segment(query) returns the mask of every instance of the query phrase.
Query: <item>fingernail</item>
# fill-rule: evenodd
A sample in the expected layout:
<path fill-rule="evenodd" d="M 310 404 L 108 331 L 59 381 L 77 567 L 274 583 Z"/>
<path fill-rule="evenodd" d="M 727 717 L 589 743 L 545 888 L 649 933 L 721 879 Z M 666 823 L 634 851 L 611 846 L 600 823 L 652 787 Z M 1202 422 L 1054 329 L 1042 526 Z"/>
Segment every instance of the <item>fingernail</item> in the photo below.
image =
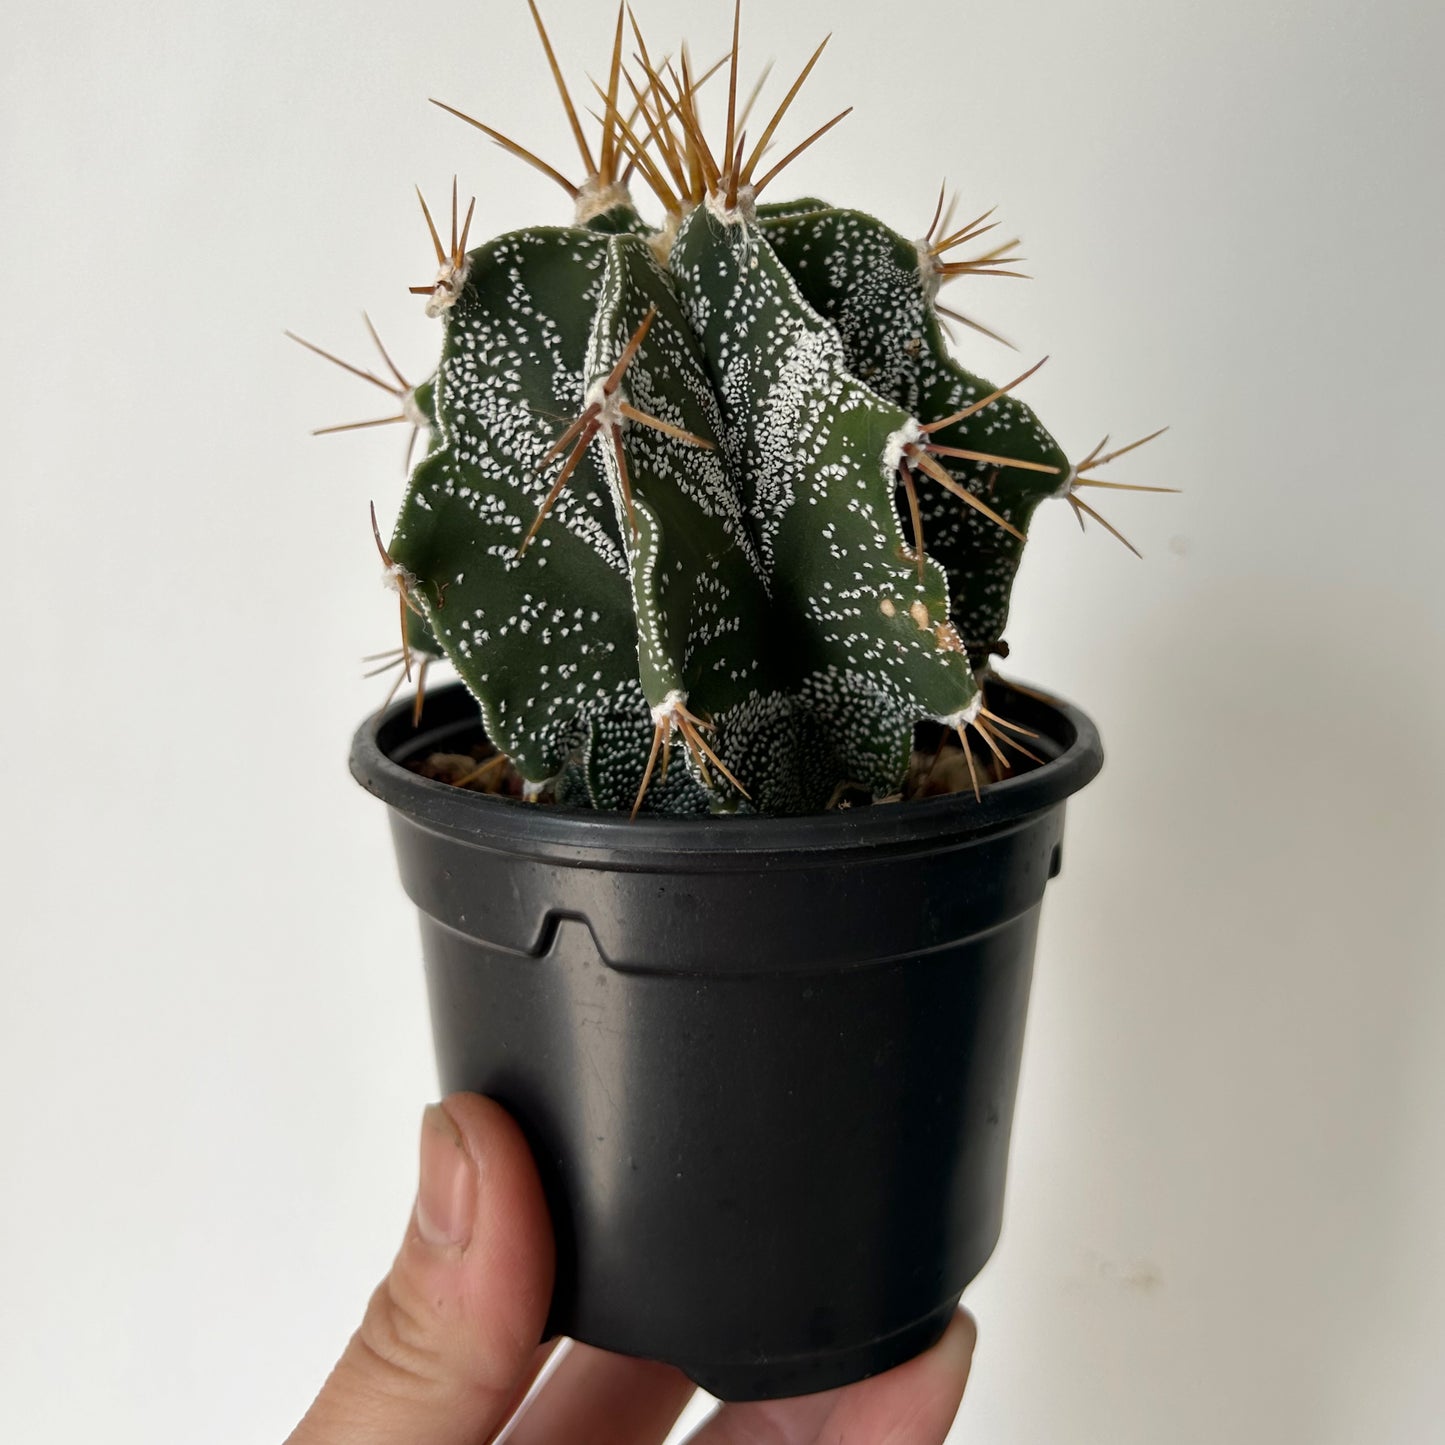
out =
<path fill-rule="evenodd" d="M 440 1105 L 427 1105 L 422 1122 L 420 1152 L 420 1180 L 416 1208 L 417 1228 L 424 1241 L 436 1247 L 465 1246 L 470 1240 L 475 1211 L 476 1179 L 474 1168 L 455 1123 Z"/>

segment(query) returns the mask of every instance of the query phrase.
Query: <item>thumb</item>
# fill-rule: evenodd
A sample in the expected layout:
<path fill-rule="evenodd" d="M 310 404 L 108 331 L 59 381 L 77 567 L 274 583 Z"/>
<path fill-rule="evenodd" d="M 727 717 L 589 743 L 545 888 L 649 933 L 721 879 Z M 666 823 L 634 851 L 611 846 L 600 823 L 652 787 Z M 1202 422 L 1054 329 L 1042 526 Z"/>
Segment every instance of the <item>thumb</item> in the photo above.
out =
<path fill-rule="evenodd" d="M 406 1237 L 389 1274 L 372 1296 L 362 1323 L 289 1445 L 475 1445 L 501 1423 L 528 1376 L 544 1325 L 553 1282 L 554 1242 L 539 1180 L 525 1139 L 500 1105 L 475 1095 L 458 1094 L 426 1109 L 421 1130 L 419 1189 Z"/>

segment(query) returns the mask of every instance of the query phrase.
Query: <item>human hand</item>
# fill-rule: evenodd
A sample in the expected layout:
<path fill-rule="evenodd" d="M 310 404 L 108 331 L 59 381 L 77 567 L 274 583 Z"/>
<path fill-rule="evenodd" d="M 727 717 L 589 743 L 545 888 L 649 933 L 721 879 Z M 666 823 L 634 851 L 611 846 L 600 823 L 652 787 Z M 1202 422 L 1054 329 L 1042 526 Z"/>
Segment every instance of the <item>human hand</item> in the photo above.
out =
<path fill-rule="evenodd" d="M 457 1094 L 426 1110 L 422 1127 L 419 1191 L 404 1241 L 388 1276 L 373 1294 L 361 1326 L 287 1445 L 483 1445 L 508 1426 L 554 1346 L 540 1344 L 553 1283 L 555 1246 L 536 1168 L 521 1132 L 499 1104 L 475 1095 Z M 859 1384 L 795 1399 L 722 1405 L 689 1439 L 689 1445 L 809 1445 L 941 1445 L 955 1416 L 969 1372 L 975 1337 L 974 1321 L 960 1310 L 937 1345 L 912 1361 Z M 513 1422 L 505 1445 L 661 1445 L 696 1387 L 675 1368 L 575 1344 Z"/>

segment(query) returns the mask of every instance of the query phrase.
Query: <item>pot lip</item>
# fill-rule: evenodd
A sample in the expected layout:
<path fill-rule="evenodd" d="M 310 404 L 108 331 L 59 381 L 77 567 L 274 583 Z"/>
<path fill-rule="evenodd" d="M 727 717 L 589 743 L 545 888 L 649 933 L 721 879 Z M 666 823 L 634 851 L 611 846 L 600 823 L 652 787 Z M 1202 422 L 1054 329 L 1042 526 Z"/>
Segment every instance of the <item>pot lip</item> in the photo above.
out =
<path fill-rule="evenodd" d="M 1006 692 L 1010 715 L 1038 731 L 1058 751 L 1046 763 L 1018 776 L 983 786 L 981 801 L 968 792 L 934 798 L 802 816 L 629 817 L 548 805 L 544 807 L 467 790 L 413 773 L 390 755 L 407 738 L 425 738 L 430 728 L 414 734 L 410 722 L 413 699 L 404 698 L 365 720 L 353 736 L 349 769 L 360 785 L 418 826 L 501 851 L 573 860 L 604 852 L 645 865 L 681 854 L 725 856 L 876 851 L 969 840 L 1006 830 L 1059 805 L 1090 782 L 1103 766 L 1103 749 L 1096 726 L 1081 709 L 1050 694 L 994 676 L 988 682 Z M 460 681 L 427 692 L 428 713 L 457 714 L 450 722 L 453 727 L 477 705 Z"/>

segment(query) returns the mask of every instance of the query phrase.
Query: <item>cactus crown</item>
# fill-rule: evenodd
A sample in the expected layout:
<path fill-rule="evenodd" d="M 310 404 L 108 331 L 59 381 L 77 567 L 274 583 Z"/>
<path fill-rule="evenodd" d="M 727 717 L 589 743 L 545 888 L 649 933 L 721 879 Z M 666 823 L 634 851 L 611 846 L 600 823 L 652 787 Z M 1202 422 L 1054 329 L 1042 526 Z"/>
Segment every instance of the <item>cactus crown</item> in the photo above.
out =
<path fill-rule="evenodd" d="M 1037 367 L 998 387 L 956 362 L 944 332 L 950 320 L 993 334 L 939 301 L 954 278 L 1014 274 L 1015 242 L 990 246 L 991 213 L 956 228 L 942 192 L 923 238 L 910 240 L 868 215 L 807 199 L 782 204 L 761 199 L 786 166 L 849 112 L 842 112 L 771 163 L 771 150 L 824 47 L 820 45 L 751 144 L 738 84 L 738 11 L 728 58 L 697 75 L 687 52 L 656 58 L 620 10 L 593 151 L 533 0 L 528 0 L 586 172 L 577 183 L 482 121 L 452 112 L 555 180 L 576 206 L 572 225 L 515 231 L 468 250 L 474 203 L 459 226 L 455 182 L 448 245 L 421 201 L 439 272 L 420 292 L 445 329 L 440 364 L 431 379 L 412 387 L 381 350 L 390 379 L 349 367 L 398 398 L 397 416 L 425 440 L 389 543 L 374 535 L 401 617 L 400 669 L 447 657 L 479 702 L 489 738 L 523 778 L 566 801 L 608 810 L 809 812 L 827 807 L 845 785 L 879 797 L 899 792 L 918 722 L 932 718 L 958 734 L 977 790 L 970 731 L 1004 769 L 1021 732 L 983 706 L 981 678 L 1001 644 L 1013 581 L 1034 509 L 1052 496 L 1103 522 L 1080 493 L 1121 449 L 1072 463 L 1014 391 Z M 723 65 L 728 95 L 720 150 L 701 119 L 699 93 Z M 631 183 L 641 181 L 664 215 L 654 227 L 633 207 Z"/>

